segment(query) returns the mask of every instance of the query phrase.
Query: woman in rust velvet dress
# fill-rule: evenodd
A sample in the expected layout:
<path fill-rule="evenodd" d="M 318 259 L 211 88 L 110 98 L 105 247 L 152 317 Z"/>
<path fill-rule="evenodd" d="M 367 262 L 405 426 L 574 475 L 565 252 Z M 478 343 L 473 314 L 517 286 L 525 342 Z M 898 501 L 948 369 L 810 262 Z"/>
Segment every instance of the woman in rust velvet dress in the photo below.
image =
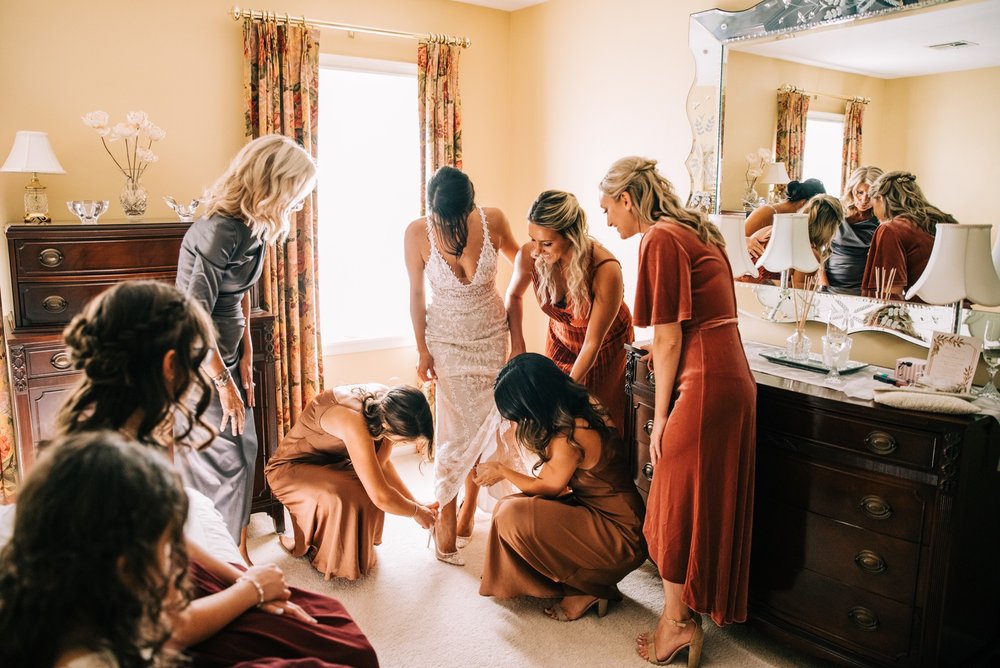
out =
<path fill-rule="evenodd" d="M 549 317 L 544 353 L 574 380 L 582 384 L 604 405 L 620 434 L 623 428 L 625 408 L 624 394 L 625 344 L 634 341 L 631 313 L 623 300 L 622 268 L 613 254 L 589 236 L 585 213 L 573 194 L 559 191 L 545 191 L 534 201 L 528 216 L 529 243 L 522 246 L 515 259 L 514 273 L 507 292 L 507 310 L 510 327 L 512 358 L 525 350 L 522 322 L 523 309 L 522 296 L 530 281 L 542 311 Z"/>
<path fill-rule="evenodd" d="M 922 274 L 929 260 L 938 224 L 957 224 L 953 217 L 930 204 L 923 195 L 914 175 L 908 172 L 895 171 L 882 174 L 872 185 L 870 191 L 874 214 L 881 222 L 876 230 L 869 250 L 862 280 L 862 294 L 871 295 L 884 286 L 878 286 L 875 275 L 876 268 L 886 278 L 894 269 L 892 285 L 888 289 L 893 298 L 902 299 L 908 289 Z"/>
<path fill-rule="evenodd" d="M 551 359 L 535 353 L 524 353 L 511 360 L 498 374 L 494 392 L 499 413 L 516 424 L 516 441 L 539 457 L 537 477 L 525 475 L 496 462 L 481 462 L 476 468 L 476 484 L 491 485 L 506 479 L 524 493 L 501 498 L 494 510 L 480 591 L 482 595 L 502 597 L 527 596 L 543 598 L 561 597 L 561 601 L 544 612 L 557 621 L 574 621 L 596 605 L 599 617 L 604 615 L 609 599 L 621 600 L 617 583 L 646 560 L 646 552 L 642 532 L 643 504 L 630 477 L 617 460 L 619 436 L 608 422 L 606 412 L 583 387 L 561 371 Z"/>
<path fill-rule="evenodd" d="M 698 213 L 682 208 L 671 184 L 655 170 L 655 161 L 631 156 L 615 162 L 601 183 L 601 206 L 624 239 L 641 232 L 635 312 L 636 325 L 655 327 L 650 359 L 656 386 L 654 420 L 649 449 L 654 472 L 647 503 L 644 531 L 650 554 L 664 582 L 664 610 L 654 631 L 637 637 L 637 653 L 651 662 L 670 661 L 679 650 L 689 648 L 689 667 L 699 663 L 703 634 L 698 613 L 707 613 L 718 625 L 746 620 L 754 475 L 756 386 L 745 356 L 737 326 L 735 292 L 721 234 Z"/>

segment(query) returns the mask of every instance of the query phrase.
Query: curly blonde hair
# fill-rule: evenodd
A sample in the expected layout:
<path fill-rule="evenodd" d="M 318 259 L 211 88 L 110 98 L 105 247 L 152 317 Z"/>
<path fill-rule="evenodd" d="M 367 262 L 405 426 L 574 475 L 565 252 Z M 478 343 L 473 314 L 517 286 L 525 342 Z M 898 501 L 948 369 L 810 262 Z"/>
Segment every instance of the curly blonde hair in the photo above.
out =
<path fill-rule="evenodd" d="M 567 286 L 566 303 L 571 308 L 574 318 L 583 319 L 590 313 L 591 299 L 590 273 L 593 263 L 593 251 L 596 241 L 589 235 L 585 212 L 574 195 L 564 191 L 549 190 L 541 193 L 532 205 L 528 215 L 529 222 L 558 233 L 569 242 L 571 249 L 570 257 L 563 267 Z M 536 256 L 534 265 L 539 281 L 539 297 L 542 305 L 555 302 L 556 292 L 555 269 Z"/>
<path fill-rule="evenodd" d="M 718 228 L 710 223 L 699 211 L 683 208 L 672 184 L 656 170 L 657 161 L 651 159 L 635 156 L 631 156 L 616 160 L 600 183 L 600 188 L 603 193 L 611 197 L 617 197 L 624 192 L 628 192 L 635 206 L 637 214 L 643 222 L 652 225 L 664 218 L 672 219 L 693 229 L 703 243 L 713 243 L 721 247 L 725 246 L 724 238 Z"/>
<path fill-rule="evenodd" d="M 903 171 L 884 172 L 871 187 L 871 197 L 878 196 L 883 198 L 886 219 L 903 216 L 934 237 L 938 223 L 954 224 L 958 221 L 952 216 L 942 211 L 928 202 L 916 181 L 916 177 L 911 173 Z"/>
<path fill-rule="evenodd" d="M 854 191 L 857 186 L 864 183 L 868 185 L 870 189 L 879 176 L 883 175 L 883 169 L 873 166 L 860 166 L 851 173 L 845 185 L 841 201 L 844 209 L 845 217 L 849 218 L 860 213 L 855 206 L 854 201 Z"/>
<path fill-rule="evenodd" d="M 290 228 L 290 217 L 296 207 L 315 187 L 317 168 L 309 154 L 290 138 L 272 133 L 252 140 L 238 152 L 225 172 L 206 193 L 206 216 L 219 215 L 244 220 L 254 235 L 268 242 L 286 239 Z"/>
<path fill-rule="evenodd" d="M 824 194 L 812 196 L 802 211 L 808 214 L 808 229 L 811 246 L 819 253 L 822 262 L 830 255 L 832 239 L 840 226 L 844 219 L 844 211 L 841 202 L 835 196 Z"/>

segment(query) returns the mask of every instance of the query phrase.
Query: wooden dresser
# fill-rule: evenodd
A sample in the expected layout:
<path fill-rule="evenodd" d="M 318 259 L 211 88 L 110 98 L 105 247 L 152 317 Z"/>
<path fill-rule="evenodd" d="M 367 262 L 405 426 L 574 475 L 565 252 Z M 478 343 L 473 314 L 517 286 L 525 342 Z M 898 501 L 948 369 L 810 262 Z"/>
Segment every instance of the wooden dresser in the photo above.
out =
<path fill-rule="evenodd" d="M 768 633 L 806 651 L 841 664 L 861 666 L 928 666 L 994 665 L 1000 631 L 1000 426 L 991 416 L 952 416 L 898 410 L 847 398 L 840 392 L 757 373 L 758 395 L 756 481 L 750 588 L 750 620 Z M 631 408 L 625 422 L 633 469 L 640 492 L 648 489 L 652 473 L 647 461 L 654 395 L 642 351 L 629 347 L 625 389 Z"/>
<path fill-rule="evenodd" d="M 55 433 L 55 415 L 80 376 L 72 367 L 61 340 L 61 329 L 93 297 L 120 280 L 151 279 L 174 284 L 180 243 L 190 223 L 172 222 L 131 222 L 122 223 L 35 225 L 11 224 L 6 231 L 13 298 L 13 320 L 6 325 L 8 367 L 14 402 L 18 468 L 21 478 L 31 470 L 38 448 Z M 276 385 L 273 342 L 274 316 L 260 308 L 261 302 L 256 298 L 251 316 L 256 407 L 254 417 L 260 444 L 255 479 L 253 512 L 268 512 L 280 532 L 284 529 L 283 508 L 268 489 L 262 469 L 277 446 L 277 425 L 274 398 Z"/>

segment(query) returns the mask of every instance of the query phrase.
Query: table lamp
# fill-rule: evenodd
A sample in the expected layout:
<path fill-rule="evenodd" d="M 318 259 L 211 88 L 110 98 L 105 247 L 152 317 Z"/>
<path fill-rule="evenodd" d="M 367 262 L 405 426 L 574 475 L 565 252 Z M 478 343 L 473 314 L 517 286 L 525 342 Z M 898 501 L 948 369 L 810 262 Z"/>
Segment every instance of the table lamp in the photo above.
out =
<path fill-rule="evenodd" d="M 764 166 L 764 170 L 760 178 L 761 183 L 769 185 L 768 204 L 774 204 L 782 198 L 784 193 L 784 188 L 790 181 L 784 162 L 779 161 L 768 163 Z"/>
<path fill-rule="evenodd" d="M 771 236 L 763 253 L 754 266 L 773 272 L 780 272 L 781 277 L 780 282 L 781 292 L 777 303 L 768 318 L 773 320 L 785 300 L 791 297 L 789 286 L 789 270 L 794 269 L 808 274 L 819 270 L 820 264 L 814 254 L 809 240 L 808 215 L 797 213 L 790 214 L 775 214 Z"/>
<path fill-rule="evenodd" d="M 55 174 L 65 174 L 64 170 L 57 159 L 48 141 L 47 133 L 36 131 L 17 131 L 12 148 L 0 172 L 31 173 L 33 178 L 25 188 L 24 201 L 24 222 L 48 223 L 52 221 L 48 214 L 48 202 L 45 188 L 38 180 L 38 173 Z"/>
<path fill-rule="evenodd" d="M 734 279 L 744 275 L 756 276 L 758 272 L 748 252 L 745 235 L 745 216 L 734 214 L 713 214 L 708 216 L 709 220 L 720 230 L 725 241 L 725 251 L 730 263 Z"/>
<path fill-rule="evenodd" d="M 938 305 L 954 304 L 953 332 L 959 335 L 962 322 L 963 301 L 967 299 L 973 303 L 988 306 L 1000 306 L 1000 277 L 990 253 L 991 226 L 983 224 L 940 224 L 936 226 L 934 244 L 925 270 L 906 293 L 906 300 L 918 296 L 926 303 Z"/>

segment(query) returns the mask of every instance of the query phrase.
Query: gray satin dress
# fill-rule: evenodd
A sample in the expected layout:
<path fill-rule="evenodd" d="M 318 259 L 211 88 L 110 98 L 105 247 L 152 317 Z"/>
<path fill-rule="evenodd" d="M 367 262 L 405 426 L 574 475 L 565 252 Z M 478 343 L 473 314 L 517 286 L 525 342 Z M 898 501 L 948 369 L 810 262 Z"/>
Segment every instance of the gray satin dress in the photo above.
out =
<path fill-rule="evenodd" d="M 183 239 L 179 256 L 176 283 L 179 290 L 202 304 L 210 314 L 217 330 L 219 350 L 245 403 L 246 399 L 239 368 L 242 351 L 241 343 L 246 325 L 241 303 L 245 294 L 259 278 L 263 270 L 265 246 L 262 241 L 253 236 L 244 221 L 216 215 L 193 222 Z M 235 437 L 229 424 L 203 451 L 180 447 L 175 453 L 175 462 L 185 483 L 209 497 L 222 515 L 229 531 L 238 544 L 242 528 L 249 522 L 258 440 L 251 408 L 247 406 L 244 434 Z M 222 407 L 213 388 L 213 398 L 202 419 L 217 430 L 222 418 Z M 191 435 L 195 443 L 204 439 L 204 434 L 197 431 Z"/>

